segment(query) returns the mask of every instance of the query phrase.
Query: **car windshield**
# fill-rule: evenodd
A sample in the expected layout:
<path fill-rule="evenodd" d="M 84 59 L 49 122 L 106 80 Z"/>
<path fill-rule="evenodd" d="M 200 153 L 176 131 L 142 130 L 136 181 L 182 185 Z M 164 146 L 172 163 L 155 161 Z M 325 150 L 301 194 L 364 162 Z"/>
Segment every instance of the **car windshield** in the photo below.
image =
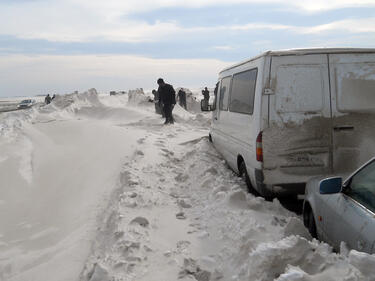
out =
<path fill-rule="evenodd" d="M 348 195 L 369 209 L 373 212 L 375 212 L 375 160 L 374 160 L 362 169 L 352 177 L 349 190 Z"/>
<path fill-rule="evenodd" d="M 22 101 L 20 102 L 22 103 L 31 103 L 31 100 L 24 100 Z"/>

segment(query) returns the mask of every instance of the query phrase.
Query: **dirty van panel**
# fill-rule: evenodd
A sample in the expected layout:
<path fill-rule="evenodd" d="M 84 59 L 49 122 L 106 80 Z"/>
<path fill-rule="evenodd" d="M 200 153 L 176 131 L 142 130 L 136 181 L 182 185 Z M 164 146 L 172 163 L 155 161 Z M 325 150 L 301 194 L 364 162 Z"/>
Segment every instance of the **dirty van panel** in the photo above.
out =
<path fill-rule="evenodd" d="M 311 176 L 331 173 L 331 117 L 328 74 L 328 66 L 327 55 L 319 55 L 288 56 L 273 57 L 271 69 L 271 87 L 274 94 L 270 96 L 270 119 L 269 126 L 263 130 L 263 160 L 264 182 L 271 185 L 306 182 Z"/>
<path fill-rule="evenodd" d="M 321 117 L 313 117 L 301 123 L 302 124 L 286 123 L 284 127 L 276 123 L 271 123 L 270 127 L 263 131 L 263 149 L 265 184 L 280 184 L 304 182 L 312 176 L 330 173 L 330 146 L 331 142 L 330 127 L 330 119 Z"/>
<path fill-rule="evenodd" d="M 332 100 L 333 120 L 333 168 L 335 173 L 347 175 L 371 158 L 375 156 L 375 53 L 370 54 L 333 54 L 329 56 L 330 66 Z"/>

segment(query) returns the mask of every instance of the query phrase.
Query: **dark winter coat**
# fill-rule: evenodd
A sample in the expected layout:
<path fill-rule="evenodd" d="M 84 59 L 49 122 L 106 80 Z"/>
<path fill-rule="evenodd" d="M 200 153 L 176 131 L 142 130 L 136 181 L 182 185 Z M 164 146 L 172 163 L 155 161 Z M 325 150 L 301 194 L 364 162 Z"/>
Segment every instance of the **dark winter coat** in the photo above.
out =
<path fill-rule="evenodd" d="M 202 94 L 203 94 L 205 100 L 209 100 L 209 91 L 207 90 L 202 90 Z"/>
<path fill-rule="evenodd" d="M 179 90 L 178 95 L 179 100 L 182 101 L 186 101 L 186 94 L 183 90 Z"/>
<path fill-rule="evenodd" d="M 165 86 L 159 86 L 158 91 L 160 95 L 160 99 L 163 104 L 176 104 L 176 99 L 175 90 L 174 90 L 172 85 L 168 84 L 163 85 Z"/>

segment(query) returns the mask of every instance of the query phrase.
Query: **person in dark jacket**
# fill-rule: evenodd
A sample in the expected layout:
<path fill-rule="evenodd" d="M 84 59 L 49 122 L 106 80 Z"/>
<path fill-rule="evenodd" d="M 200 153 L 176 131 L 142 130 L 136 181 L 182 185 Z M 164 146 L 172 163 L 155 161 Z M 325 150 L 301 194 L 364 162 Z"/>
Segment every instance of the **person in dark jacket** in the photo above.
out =
<path fill-rule="evenodd" d="M 47 96 L 45 98 L 45 104 L 47 104 L 51 103 L 52 100 L 49 94 L 47 94 Z"/>
<path fill-rule="evenodd" d="M 208 104 L 209 98 L 209 92 L 206 86 L 204 90 L 202 90 L 203 97 L 204 95 L 204 100 L 207 101 Z"/>
<path fill-rule="evenodd" d="M 163 117 L 164 117 L 164 113 L 162 109 L 162 104 L 160 100 L 160 96 L 158 91 L 154 90 L 152 90 L 152 93 L 154 96 L 155 111 L 157 114 L 161 114 L 162 116 Z"/>
<path fill-rule="evenodd" d="M 202 90 L 202 95 L 204 96 L 203 103 L 204 108 L 208 108 L 209 102 L 209 92 L 207 88 L 206 86 L 204 90 Z"/>
<path fill-rule="evenodd" d="M 165 83 L 163 79 L 161 78 L 160 78 L 156 81 L 159 86 L 158 90 L 160 97 L 160 99 L 163 104 L 164 111 L 165 117 L 166 119 L 164 124 L 169 124 L 167 123 L 173 124 L 174 122 L 173 115 L 172 117 L 172 112 L 173 108 L 176 103 L 175 90 L 174 90 L 172 85 Z"/>
<path fill-rule="evenodd" d="M 185 91 L 181 88 L 178 93 L 178 97 L 179 105 L 185 109 L 186 110 L 187 110 L 186 99 L 186 95 Z"/>

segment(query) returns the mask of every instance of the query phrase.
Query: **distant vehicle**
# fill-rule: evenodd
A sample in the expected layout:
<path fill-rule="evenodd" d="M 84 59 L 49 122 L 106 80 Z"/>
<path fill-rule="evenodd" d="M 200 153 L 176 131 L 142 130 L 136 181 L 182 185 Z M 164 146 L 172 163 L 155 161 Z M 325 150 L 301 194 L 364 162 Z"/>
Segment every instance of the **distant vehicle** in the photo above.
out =
<path fill-rule="evenodd" d="M 22 101 L 18 104 L 17 108 L 20 109 L 24 109 L 32 107 L 35 103 L 35 100 L 31 99 L 27 99 Z"/>
<path fill-rule="evenodd" d="M 354 172 L 344 183 L 341 177 L 334 177 L 322 179 L 317 178 L 311 180 L 307 183 L 303 211 L 304 224 L 309 230 L 313 237 L 318 238 L 331 244 L 337 250 L 339 250 L 341 241 L 345 242 L 349 248 L 369 253 L 375 253 L 375 158 L 374 158 Z"/>
<path fill-rule="evenodd" d="M 375 74 L 375 49 L 326 48 L 278 51 L 270 51 L 225 69 L 219 73 L 219 81 L 217 95 L 213 104 L 206 106 L 202 104 L 202 110 L 214 111 L 209 136 L 215 147 L 222 155 L 232 169 L 247 178 L 249 189 L 254 188 L 265 197 L 286 194 L 304 194 L 305 184 L 311 177 L 332 174 L 347 175 L 356 168 L 367 161 L 371 155 L 375 155 Z"/>
<path fill-rule="evenodd" d="M 110 96 L 119 95 L 123 95 L 127 93 L 124 91 L 110 91 Z"/>

